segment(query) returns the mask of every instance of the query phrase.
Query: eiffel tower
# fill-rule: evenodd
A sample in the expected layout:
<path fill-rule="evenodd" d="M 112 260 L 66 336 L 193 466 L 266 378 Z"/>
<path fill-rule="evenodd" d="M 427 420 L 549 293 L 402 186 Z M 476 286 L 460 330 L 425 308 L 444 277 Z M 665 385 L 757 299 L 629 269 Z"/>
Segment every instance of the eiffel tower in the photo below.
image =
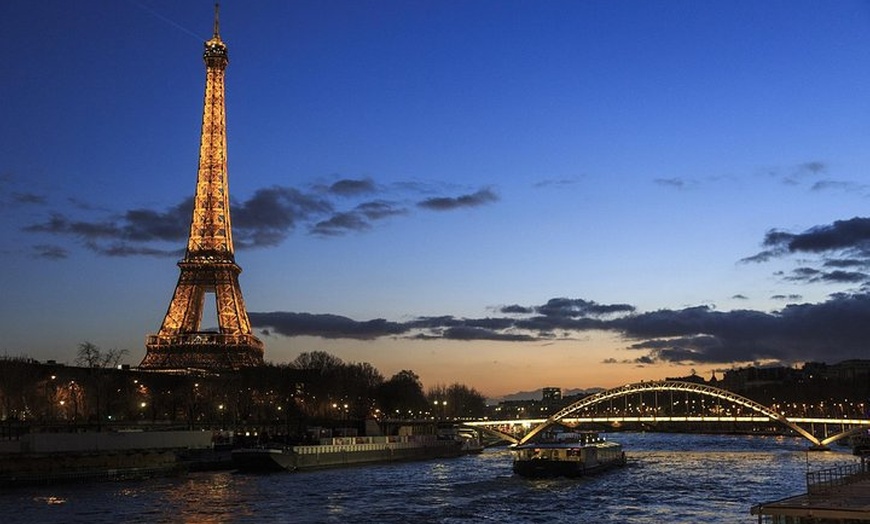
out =
<path fill-rule="evenodd" d="M 235 262 L 230 217 L 227 164 L 224 70 L 228 63 L 227 45 L 220 39 L 218 9 L 216 4 L 213 37 L 205 43 L 206 82 L 196 192 L 188 242 L 184 258 L 179 262 L 180 276 L 167 312 L 158 333 L 146 337 L 146 354 L 139 367 L 146 369 L 187 369 L 225 370 L 263 365 L 263 344 L 252 332 L 238 279 L 241 269 Z M 206 296 L 214 294 L 219 328 L 217 332 L 203 331 L 201 325 Z"/>

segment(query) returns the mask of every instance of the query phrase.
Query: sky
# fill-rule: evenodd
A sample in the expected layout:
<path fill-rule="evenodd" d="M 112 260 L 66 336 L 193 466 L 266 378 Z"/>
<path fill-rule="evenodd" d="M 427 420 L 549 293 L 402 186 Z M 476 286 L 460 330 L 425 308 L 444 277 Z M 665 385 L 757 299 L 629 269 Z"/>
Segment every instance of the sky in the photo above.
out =
<path fill-rule="evenodd" d="M 236 255 L 246 307 L 269 362 L 287 363 L 304 351 L 326 351 L 348 362 L 369 362 L 387 376 L 412 369 L 427 387 L 462 382 L 492 397 L 544 387 L 592 388 L 699 373 L 705 377 L 747 365 L 789 365 L 870 357 L 870 92 L 870 3 L 854 1 L 549 1 L 265 0 L 221 3 L 220 30 L 231 60 L 226 71 L 229 177 Z M 195 183 L 205 77 L 201 46 L 212 35 L 213 2 L 156 0 L 8 0 L 0 4 L 0 353 L 72 363 L 80 342 L 129 351 L 125 361 L 136 366 L 145 354 L 144 336 L 157 331 L 173 293 L 186 240 Z"/>

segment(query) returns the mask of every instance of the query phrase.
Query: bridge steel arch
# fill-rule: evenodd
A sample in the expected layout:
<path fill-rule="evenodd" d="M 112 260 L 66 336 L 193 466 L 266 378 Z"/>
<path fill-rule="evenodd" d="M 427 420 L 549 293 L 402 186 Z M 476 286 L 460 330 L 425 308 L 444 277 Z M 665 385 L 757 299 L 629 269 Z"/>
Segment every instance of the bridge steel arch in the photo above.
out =
<path fill-rule="evenodd" d="M 786 426 L 798 433 L 818 447 L 823 447 L 822 442 L 809 432 L 792 422 L 788 418 L 766 406 L 747 398 L 729 391 L 714 387 L 695 383 L 679 381 L 654 381 L 629 384 L 603 391 L 586 397 L 566 407 L 549 417 L 542 423 L 535 427 L 520 440 L 519 444 L 524 444 L 546 429 L 556 424 L 561 420 L 587 407 L 617 398 L 639 393 L 672 391 L 698 394 L 726 401 L 743 406 Z"/>
<path fill-rule="evenodd" d="M 496 438 L 507 442 L 510 444 L 518 444 L 521 440 L 513 435 L 485 425 L 480 425 L 462 424 L 465 426 L 487 434 Z"/>

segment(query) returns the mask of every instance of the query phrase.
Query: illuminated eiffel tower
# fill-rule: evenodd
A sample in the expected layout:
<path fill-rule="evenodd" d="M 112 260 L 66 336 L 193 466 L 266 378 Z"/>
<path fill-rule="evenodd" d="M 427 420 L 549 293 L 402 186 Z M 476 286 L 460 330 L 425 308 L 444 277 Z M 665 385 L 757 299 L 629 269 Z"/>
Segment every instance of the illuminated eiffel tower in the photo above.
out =
<path fill-rule="evenodd" d="M 213 37 L 205 43 L 206 82 L 196 190 L 188 243 L 184 258 L 179 262 L 180 276 L 168 310 L 158 333 L 146 337 L 147 352 L 139 368 L 154 369 L 179 369 L 192 368 L 212 370 L 235 369 L 263 364 L 263 344 L 252 332 L 238 279 L 241 269 L 235 262 L 230 216 L 227 165 L 224 71 L 228 63 L 227 47 L 220 38 L 218 10 L 216 5 Z M 201 325 L 206 295 L 214 295 L 219 331 L 202 331 Z"/>

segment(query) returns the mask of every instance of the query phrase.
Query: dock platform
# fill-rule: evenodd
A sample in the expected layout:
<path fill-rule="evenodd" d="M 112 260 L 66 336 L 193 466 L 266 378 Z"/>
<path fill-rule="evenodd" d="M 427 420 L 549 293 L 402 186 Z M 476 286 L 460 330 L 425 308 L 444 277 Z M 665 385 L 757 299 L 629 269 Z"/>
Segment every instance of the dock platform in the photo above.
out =
<path fill-rule="evenodd" d="M 758 515 L 758 524 L 846 524 L 864 522 L 870 523 L 870 460 L 864 457 L 860 463 L 845 465 L 807 473 L 807 493 L 753 506 L 749 512 L 753 515 Z"/>

